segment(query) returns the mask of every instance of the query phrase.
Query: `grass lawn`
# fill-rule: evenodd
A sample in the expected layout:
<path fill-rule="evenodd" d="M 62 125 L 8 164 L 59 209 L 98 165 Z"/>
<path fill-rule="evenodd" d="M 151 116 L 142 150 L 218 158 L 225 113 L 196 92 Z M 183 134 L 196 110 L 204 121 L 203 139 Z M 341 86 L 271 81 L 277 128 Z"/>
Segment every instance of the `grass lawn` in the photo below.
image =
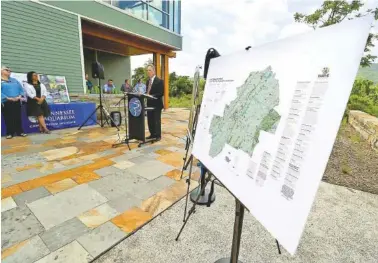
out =
<path fill-rule="evenodd" d="M 186 96 L 176 97 L 170 97 L 169 100 L 169 106 L 173 108 L 190 108 L 191 106 L 191 100 L 192 96 L 190 95 L 184 95 Z"/>

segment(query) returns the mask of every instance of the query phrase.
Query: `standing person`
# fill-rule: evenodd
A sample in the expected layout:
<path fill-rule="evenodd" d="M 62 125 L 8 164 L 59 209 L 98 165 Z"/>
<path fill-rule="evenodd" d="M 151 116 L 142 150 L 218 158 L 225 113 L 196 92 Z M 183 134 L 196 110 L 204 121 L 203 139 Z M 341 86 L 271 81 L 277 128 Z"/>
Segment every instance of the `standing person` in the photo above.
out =
<path fill-rule="evenodd" d="M 30 116 L 37 117 L 39 125 L 39 129 L 41 133 L 47 133 L 47 134 L 51 133 L 46 126 L 45 119 L 43 118 L 50 116 L 50 110 L 48 105 L 46 101 L 47 94 L 47 90 L 44 84 L 40 83 L 38 79 L 38 75 L 33 71 L 27 73 L 27 83 L 24 84 L 25 91 L 28 97 L 27 104 L 27 115 Z"/>
<path fill-rule="evenodd" d="M 134 91 L 138 93 L 145 94 L 146 92 L 146 85 L 140 81 L 142 80 L 140 79 L 138 79 L 138 81 L 134 88 Z"/>
<path fill-rule="evenodd" d="M 89 92 L 89 93 L 93 93 L 92 92 L 93 85 L 89 79 L 88 74 L 85 74 L 85 77 L 87 89 Z"/>
<path fill-rule="evenodd" d="M 14 134 L 16 134 L 23 137 L 27 136 L 24 132 L 22 128 L 21 111 L 21 100 L 24 95 L 23 89 L 20 83 L 15 79 L 10 77 L 11 71 L 8 67 L 2 65 L 1 70 L 1 95 L 2 111 L 4 118 L 6 126 L 6 138 L 9 139 L 13 138 Z"/>
<path fill-rule="evenodd" d="M 111 94 L 114 89 L 116 88 L 114 84 L 113 85 L 113 80 L 111 79 L 109 79 L 107 83 L 107 84 L 104 85 L 103 88 L 104 93 Z"/>
<path fill-rule="evenodd" d="M 131 92 L 132 90 L 132 88 L 130 84 L 129 85 L 129 80 L 127 79 L 125 79 L 125 83 L 123 85 L 122 83 L 121 90 L 123 92 Z"/>
<path fill-rule="evenodd" d="M 152 64 L 147 67 L 147 74 L 149 78 L 146 84 L 147 88 L 147 94 L 155 97 L 157 99 L 147 99 L 147 107 L 154 107 L 155 110 L 147 112 L 148 124 L 149 130 L 151 135 L 147 139 L 155 138 L 160 141 L 161 137 L 161 114 L 163 107 L 163 103 L 162 98 L 164 94 L 164 84 L 162 80 L 156 76 L 155 68 Z"/>

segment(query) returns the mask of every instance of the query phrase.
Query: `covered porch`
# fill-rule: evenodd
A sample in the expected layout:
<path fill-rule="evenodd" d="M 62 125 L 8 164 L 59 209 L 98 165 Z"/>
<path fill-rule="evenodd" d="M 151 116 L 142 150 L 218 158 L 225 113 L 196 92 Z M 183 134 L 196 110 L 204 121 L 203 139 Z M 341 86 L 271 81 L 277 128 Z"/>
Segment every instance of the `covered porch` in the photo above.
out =
<path fill-rule="evenodd" d="M 116 84 L 120 87 L 119 81 L 123 83 L 124 79 L 131 79 L 132 71 L 130 61 L 130 57 L 139 55 L 152 54 L 153 58 L 153 62 L 156 68 L 156 75 L 160 78 L 164 80 L 164 106 L 167 110 L 169 106 L 169 58 L 174 58 L 176 55 L 177 48 L 166 45 L 162 43 L 120 30 L 102 25 L 82 19 L 81 21 L 84 56 L 85 71 L 91 76 L 91 63 L 97 60 L 104 65 L 106 71 L 110 73 L 105 72 L 105 76 L 116 80 Z"/>

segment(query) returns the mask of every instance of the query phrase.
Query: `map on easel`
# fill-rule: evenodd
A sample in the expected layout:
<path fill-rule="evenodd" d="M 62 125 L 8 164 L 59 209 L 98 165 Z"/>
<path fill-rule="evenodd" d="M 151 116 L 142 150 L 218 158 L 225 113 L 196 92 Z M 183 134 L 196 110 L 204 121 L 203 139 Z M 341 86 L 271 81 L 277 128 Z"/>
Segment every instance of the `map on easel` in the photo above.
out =
<path fill-rule="evenodd" d="M 313 32 L 282 40 L 251 49 L 212 59 L 210 65 L 193 147 L 193 155 L 201 161 L 245 206 L 251 213 L 291 254 L 295 253 L 314 199 L 329 158 L 359 66 L 372 21 L 370 16 L 319 29 Z"/>

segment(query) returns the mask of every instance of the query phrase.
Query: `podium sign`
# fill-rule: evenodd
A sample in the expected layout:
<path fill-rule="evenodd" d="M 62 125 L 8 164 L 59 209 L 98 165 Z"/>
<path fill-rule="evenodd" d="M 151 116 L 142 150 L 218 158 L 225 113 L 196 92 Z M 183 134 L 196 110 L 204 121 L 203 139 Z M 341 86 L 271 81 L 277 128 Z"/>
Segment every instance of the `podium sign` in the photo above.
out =
<path fill-rule="evenodd" d="M 144 99 L 143 95 L 128 93 L 128 116 L 129 140 L 134 139 L 138 140 L 145 141 L 145 112 Z"/>

